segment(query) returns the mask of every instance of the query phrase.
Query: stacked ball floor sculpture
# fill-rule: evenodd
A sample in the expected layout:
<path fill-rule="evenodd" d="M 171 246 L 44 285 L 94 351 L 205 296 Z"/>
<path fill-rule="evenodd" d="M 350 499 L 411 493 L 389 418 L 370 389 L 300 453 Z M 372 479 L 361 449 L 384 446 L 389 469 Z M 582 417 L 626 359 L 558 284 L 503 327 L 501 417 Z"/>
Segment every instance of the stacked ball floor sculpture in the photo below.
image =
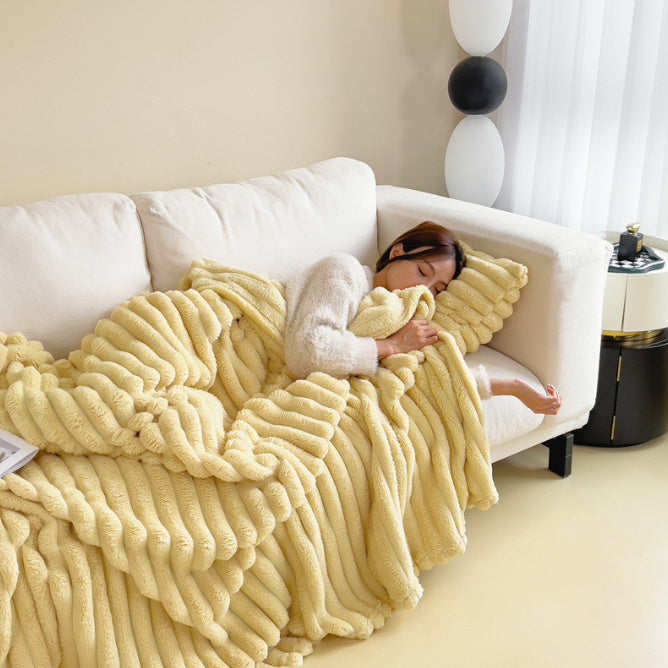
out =
<path fill-rule="evenodd" d="M 498 108 L 504 100 L 507 90 L 507 78 L 503 67 L 487 55 L 498 46 L 507 29 L 512 9 L 512 0 L 449 0 L 450 17 L 453 31 L 459 44 L 470 55 L 452 69 L 448 84 L 448 93 L 454 107 L 466 115 L 453 130 L 446 150 L 444 170 L 446 186 L 450 197 L 489 206 L 497 199 L 502 185 L 505 167 L 505 154 L 501 138 L 495 125 L 486 115 Z"/>

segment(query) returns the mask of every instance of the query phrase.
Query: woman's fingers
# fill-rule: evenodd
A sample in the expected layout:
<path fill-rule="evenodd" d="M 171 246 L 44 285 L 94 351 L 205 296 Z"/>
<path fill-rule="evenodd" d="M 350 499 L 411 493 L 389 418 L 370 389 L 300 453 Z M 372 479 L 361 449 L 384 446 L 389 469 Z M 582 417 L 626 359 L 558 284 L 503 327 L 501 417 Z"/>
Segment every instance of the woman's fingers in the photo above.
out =
<path fill-rule="evenodd" d="M 426 345 L 435 344 L 438 340 L 437 330 L 427 324 L 425 320 L 420 322 L 424 323 L 421 327 L 421 332 L 422 338 Z"/>
<path fill-rule="evenodd" d="M 403 353 L 422 348 L 427 345 L 433 344 L 438 341 L 438 335 L 436 330 L 428 324 L 426 320 L 411 320 L 387 339 L 393 342 L 395 353 Z"/>
<path fill-rule="evenodd" d="M 410 321 L 411 325 L 414 329 L 416 334 L 418 344 L 420 348 L 437 342 L 438 340 L 437 330 L 430 326 L 426 320 L 418 320 L 420 319 Z"/>
<path fill-rule="evenodd" d="M 545 393 L 523 381 L 519 382 L 519 391 L 516 395 L 524 404 L 534 412 L 540 414 L 547 414 L 554 415 L 559 411 L 561 404 L 561 398 L 555 388 L 551 385 L 546 386 Z"/>
<path fill-rule="evenodd" d="M 543 399 L 545 414 L 556 414 L 561 406 L 561 398 L 556 389 L 553 385 L 547 385 L 546 388 L 547 396 Z"/>
<path fill-rule="evenodd" d="M 547 385 L 548 398 L 550 401 L 552 406 L 556 407 L 557 409 L 560 407 L 562 400 L 556 389 L 551 385 Z"/>

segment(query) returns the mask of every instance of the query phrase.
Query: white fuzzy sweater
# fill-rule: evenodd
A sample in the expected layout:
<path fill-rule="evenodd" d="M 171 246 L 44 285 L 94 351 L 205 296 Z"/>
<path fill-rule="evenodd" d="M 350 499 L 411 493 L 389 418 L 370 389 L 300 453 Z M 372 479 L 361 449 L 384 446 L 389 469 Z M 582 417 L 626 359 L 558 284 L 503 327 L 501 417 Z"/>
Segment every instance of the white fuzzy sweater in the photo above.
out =
<path fill-rule="evenodd" d="M 379 365 L 375 339 L 356 336 L 346 329 L 356 314 L 360 300 L 373 289 L 373 272 L 351 255 L 335 254 L 317 262 L 288 281 L 286 286 L 287 306 L 287 321 L 285 339 L 285 357 L 288 368 L 296 377 L 303 378 L 313 371 L 321 371 L 336 377 L 351 375 L 373 375 Z M 480 396 L 484 399 L 491 397 L 489 378 L 484 366 L 478 366 L 473 371 Z"/>

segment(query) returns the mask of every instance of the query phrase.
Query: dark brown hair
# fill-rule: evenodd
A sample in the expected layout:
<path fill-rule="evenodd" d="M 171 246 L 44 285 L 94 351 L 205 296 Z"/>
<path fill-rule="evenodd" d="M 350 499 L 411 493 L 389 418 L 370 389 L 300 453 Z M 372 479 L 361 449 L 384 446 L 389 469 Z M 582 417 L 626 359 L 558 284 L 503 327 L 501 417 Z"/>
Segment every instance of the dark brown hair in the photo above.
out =
<path fill-rule="evenodd" d="M 377 261 L 375 272 L 379 272 L 390 263 L 397 260 L 407 260 L 416 261 L 423 260 L 448 259 L 453 258 L 455 262 L 455 271 L 453 280 L 460 274 L 466 260 L 464 252 L 453 233 L 444 227 L 430 221 L 425 221 L 403 233 L 392 242 Z M 392 248 L 399 243 L 403 245 L 403 254 L 393 258 L 389 257 Z M 419 248 L 424 248 L 420 251 L 413 252 Z"/>

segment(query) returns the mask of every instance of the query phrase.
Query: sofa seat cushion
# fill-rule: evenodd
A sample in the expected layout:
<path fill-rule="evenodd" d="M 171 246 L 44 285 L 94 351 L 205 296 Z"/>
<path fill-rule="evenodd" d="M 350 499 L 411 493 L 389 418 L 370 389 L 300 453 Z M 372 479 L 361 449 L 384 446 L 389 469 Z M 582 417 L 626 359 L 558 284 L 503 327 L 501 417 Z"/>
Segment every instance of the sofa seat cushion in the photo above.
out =
<path fill-rule="evenodd" d="M 513 439 L 524 435 L 537 428 L 544 421 L 544 416 L 535 414 L 516 398 L 509 396 L 495 396 L 482 402 L 484 417 L 484 427 L 491 451 L 495 447 Z M 465 361 L 470 368 L 480 365 L 484 365 L 490 378 L 518 378 L 524 380 L 541 391 L 543 386 L 533 373 L 518 363 L 506 356 L 486 346 L 480 346 L 478 350 L 465 356 Z"/>
<path fill-rule="evenodd" d="M 142 222 L 154 290 L 173 290 L 193 259 L 204 257 L 231 266 L 260 273 L 282 281 L 321 258 L 336 252 L 349 252 L 365 264 L 375 263 L 377 249 L 376 226 L 376 190 L 374 173 L 366 164 L 347 158 L 334 158 L 311 166 L 231 184 L 212 185 L 207 187 L 142 193 L 133 196 Z"/>
<path fill-rule="evenodd" d="M 61 197 L 22 206 L 0 207 L 0 282 L 2 289 L 0 300 L 0 330 L 8 334 L 20 332 L 30 339 L 40 340 L 55 357 L 62 357 L 79 346 L 82 337 L 92 331 L 96 322 L 110 313 L 120 302 L 151 287 L 140 224 L 133 201 L 120 194 L 81 194 Z"/>

